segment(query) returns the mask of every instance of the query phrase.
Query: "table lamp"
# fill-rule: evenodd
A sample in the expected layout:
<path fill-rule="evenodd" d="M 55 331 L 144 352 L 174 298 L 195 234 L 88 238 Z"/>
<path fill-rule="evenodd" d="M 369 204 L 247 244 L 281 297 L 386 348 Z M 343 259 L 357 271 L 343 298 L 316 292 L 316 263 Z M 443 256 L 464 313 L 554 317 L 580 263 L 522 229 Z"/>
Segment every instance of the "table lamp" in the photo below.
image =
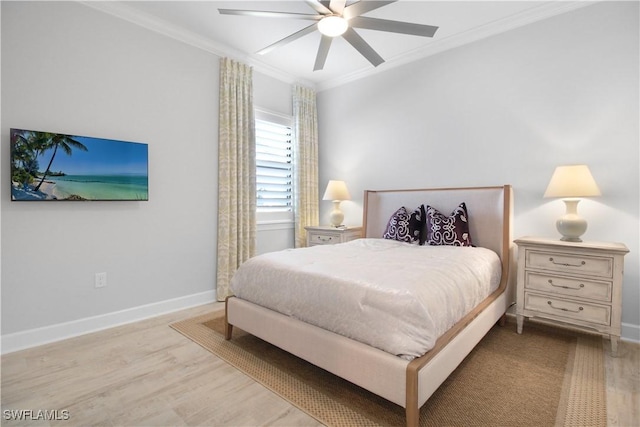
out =
<path fill-rule="evenodd" d="M 579 197 L 599 196 L 601 193 L 587 165 L 570 165 L 568 166 L 560 166 L 555 169 L 548 186 L 544 194 L 544 198 L 553 197 L 557 197 L 562 198 L 566 206 L 566 211 L 565 215 L 559 218 L 556 223 L 557 229 L 562 236 L 561 241 L 577 242 L 581 242 L 580 236 L 587 230 L 587 221 L 577 214 L 577 205 L 580 200 Z"/>
<path fill-rule="evenodd" d="M 344 218 L 344 215 L 340 209 L 340 202 L 343 200 L 350 200 L 351 198 L 348 190 L 344 181 L 330 180 L 326 188 L 323 198 L 323 200 L 331 200 L 333 203 L 333 209 L 330 215 L 330 222 L 333 227 L 340 227 Z"/>

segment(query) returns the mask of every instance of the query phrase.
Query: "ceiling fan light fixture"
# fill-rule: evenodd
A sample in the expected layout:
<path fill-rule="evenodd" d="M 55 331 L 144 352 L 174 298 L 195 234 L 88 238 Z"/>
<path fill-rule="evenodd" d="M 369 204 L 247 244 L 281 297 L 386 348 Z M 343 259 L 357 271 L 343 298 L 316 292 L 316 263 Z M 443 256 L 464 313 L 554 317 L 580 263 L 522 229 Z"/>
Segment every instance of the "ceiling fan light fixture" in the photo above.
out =
<path fill-rule="evenodd" d="M 335 15 L 331 15 L 323 18 L 318 22 L 317 26 L 320 33 L 326 36 L 331 37 L 336 37 L 341 35 L 345 33 L 348 28 L 348 24 L 347 20 L 340 16 Z"/>

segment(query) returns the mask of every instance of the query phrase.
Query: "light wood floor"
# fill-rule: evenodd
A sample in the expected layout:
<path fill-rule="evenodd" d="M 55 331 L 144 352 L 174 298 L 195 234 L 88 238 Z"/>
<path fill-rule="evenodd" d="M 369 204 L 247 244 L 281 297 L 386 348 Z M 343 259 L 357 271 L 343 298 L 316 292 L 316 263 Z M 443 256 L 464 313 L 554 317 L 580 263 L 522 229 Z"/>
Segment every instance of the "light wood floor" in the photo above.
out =
<path fill-rule="evenodd" d="M 318 426 L 318 422 L 169 327 L 170 323 L 222 308 L 222 304 L 210 304 L 107 330 L 2 356 L 1 361 L 2 425 L 125 426 L 233 425 Z M 621 342 L 618 359 L 606 355 L 608 417 L 610 426 L 636 426 L 640 424 L 640 345 Z M 27 422 L 6 419 L 12 410 L 32 410 L 35 417 L 38 410 L 58 410 L 59 419 L 68 414 L 69 420 Z"/>

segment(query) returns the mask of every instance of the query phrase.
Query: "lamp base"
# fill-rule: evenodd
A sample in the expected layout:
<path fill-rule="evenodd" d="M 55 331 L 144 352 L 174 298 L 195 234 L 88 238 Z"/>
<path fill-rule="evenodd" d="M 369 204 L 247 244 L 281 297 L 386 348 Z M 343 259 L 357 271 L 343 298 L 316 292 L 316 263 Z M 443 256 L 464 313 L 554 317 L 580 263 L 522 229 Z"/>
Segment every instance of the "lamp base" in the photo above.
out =
<path fill-rule="evenodd" d="M 333 204 L 333 209 L 330 213 L 330 223 L 332 226 L 337 228 L 341 226 L 344 219 L 344 215 L 340 209 L 340 201 L 334 199 Z"/>
<path fill-rule="evenodd" d="M 582 242 L 580 236 L 584 234 L 587 228 L 587 221 L 577 214 L 577 205 L 580 200 L 574 199 L 565 199 L 564 202 L 566 206 L 566 213 L 556 221 L 556 227 L 562 236 L 561 241 L 576 242 Z"/>
<path fill-rule="evenodd" d="M 569 242 L 580 242 L 584 241 L 580 238 L 578 237 L 570 237 L 564 236 L 559 240 Z"/>

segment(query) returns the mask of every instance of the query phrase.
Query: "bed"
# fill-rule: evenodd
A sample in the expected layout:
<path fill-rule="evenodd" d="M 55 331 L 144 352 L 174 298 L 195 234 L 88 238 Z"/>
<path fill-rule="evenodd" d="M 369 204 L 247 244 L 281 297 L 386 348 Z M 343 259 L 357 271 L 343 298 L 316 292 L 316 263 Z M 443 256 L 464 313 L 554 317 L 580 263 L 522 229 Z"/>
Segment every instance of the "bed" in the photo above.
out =
<path fill-rule="evenodd" d="M 495 289 L 445 331 L 440 334 L 427 352 L 416 357 L 400 357 L 362 340 L 348 337 L 276 310 L 237 296 L 226 298 L 226 339 L 231 339 L 234 325 L 254 335 L 405 408 L 407 426 L 418 426 L 420 408 L 497 321 L 501 320 L 514 299 L 512 278 L 509 273 L 512 269 L 512 250 L 511 227 L 512 205 L 511 186 L 495 187 L 455 188 L 365 191 L 363 210 L 363 241 L 358 245 L 364 245 L 369 238 L 378 239 L 388 230 L 389 220 L 401 205 L 411 209 L 424 204 L 444 213 L 454 211 L 463 201 L 468 209 L 469 238 L 475 247 L 488 249 L 497 255 L 500 272 Z"/>

